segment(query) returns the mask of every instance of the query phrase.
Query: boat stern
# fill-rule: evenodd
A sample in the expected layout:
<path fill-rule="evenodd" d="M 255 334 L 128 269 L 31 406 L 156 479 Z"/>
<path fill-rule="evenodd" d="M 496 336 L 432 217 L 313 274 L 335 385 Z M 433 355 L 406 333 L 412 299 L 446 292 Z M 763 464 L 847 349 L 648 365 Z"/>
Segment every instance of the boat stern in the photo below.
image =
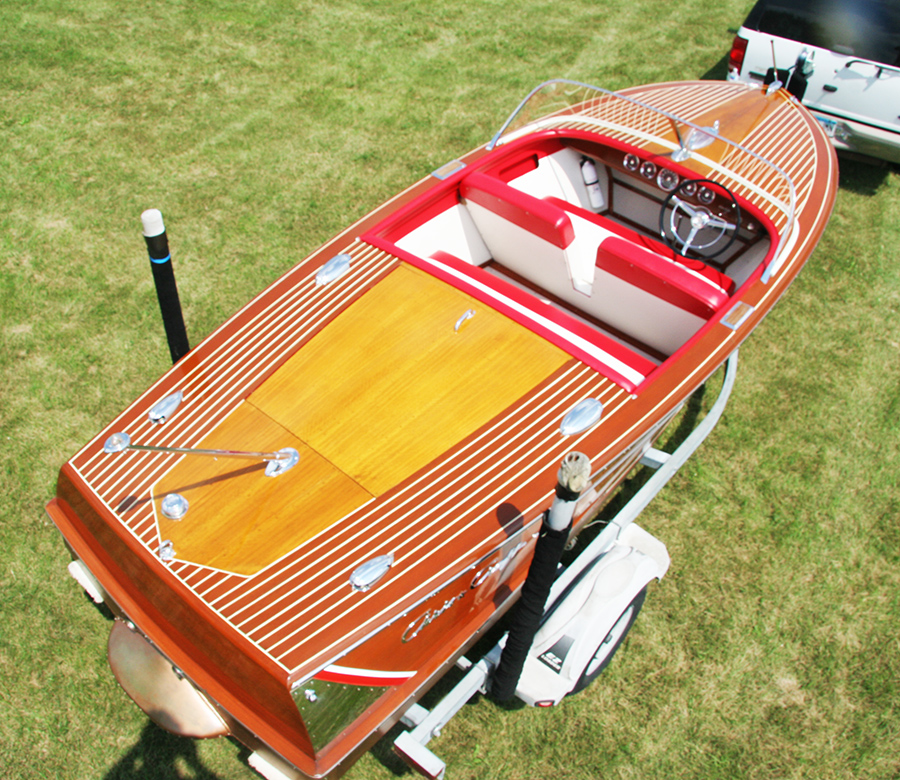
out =
<path fill-rule="evenodd" d="M 72 559 L 67 570 L 95 603 L 104 605 L 113 615 L 107 650 L 109 664 L 119 685 L 156 725 L 174 734 L 192 738 L 235 737 L 257 756 L 261 774 L 272 780 L 293 780 L 326 776 L 300 711 L 292 698 L 286 672 L 270 663 L 201 605 L 188 598 L 168 574 L 166 564 L 132 547 L 119 526 L 105 517 L 103 511 L 78 490 L 65 466 L 58 483 L 58 495 L 45 509 L 60 531 Z"/>

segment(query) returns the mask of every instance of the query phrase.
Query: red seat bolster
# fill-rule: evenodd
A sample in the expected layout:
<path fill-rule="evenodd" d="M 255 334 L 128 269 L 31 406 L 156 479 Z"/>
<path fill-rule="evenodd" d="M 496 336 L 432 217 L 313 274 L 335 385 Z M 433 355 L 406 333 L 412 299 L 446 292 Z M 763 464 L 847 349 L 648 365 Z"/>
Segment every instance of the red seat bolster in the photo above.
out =
<path fill-rule="evenodd" d="M 708 319 L 730 299 L 728 295 L 692 275 L 689 271 L 672 262 L 617 236 L 611 236 L 603 241 L 597 252 L 597 267 L 630 284 L 697 316 Z"/>
<path fill-rule="evenodd" d="M 574 229 L 571 221 L 565 211 L 556 205 L 534 197 L 512 187 L 497 178 L 476 171 L 467 175 L 460 183 L 460 195 L 466 200 L 474 202 L 495 214 L 562 249 L 568 247 L 574 239 Z"/>

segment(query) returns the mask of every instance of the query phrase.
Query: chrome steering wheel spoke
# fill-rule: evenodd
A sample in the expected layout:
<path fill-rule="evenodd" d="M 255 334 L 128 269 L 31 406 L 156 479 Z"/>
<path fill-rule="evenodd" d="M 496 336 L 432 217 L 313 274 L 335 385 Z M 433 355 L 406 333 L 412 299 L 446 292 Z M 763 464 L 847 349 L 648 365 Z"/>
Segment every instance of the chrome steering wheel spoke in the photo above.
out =
<path fill-rule="evenodd" d="M 713 258 L 725 252 L 734 242 L 741 225 L 740 208 L 732 192 L 722 185 L 710 180 L 685 180 L 667 196 L 660 210 L 660 234 L 667 244 L 679 255 L 686 256 L 690 253 L 701 259 Z M 681 196 L 689 186 L 696 191 L 701 184 L 709 190 L 719 192 L 730 200 L 734 216 L 733 222 L 712 211 L 712 203 L 695 204 Z M 689 226 L 685 236 L 685 225 Z"/>

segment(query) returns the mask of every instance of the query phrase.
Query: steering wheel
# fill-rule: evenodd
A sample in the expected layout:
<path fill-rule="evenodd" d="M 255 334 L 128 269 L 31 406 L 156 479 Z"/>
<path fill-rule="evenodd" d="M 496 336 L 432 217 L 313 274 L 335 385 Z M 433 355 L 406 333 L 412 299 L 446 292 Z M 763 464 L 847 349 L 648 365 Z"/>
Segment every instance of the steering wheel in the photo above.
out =
<path fill-rule="evenodd" d="M 708 179 L 684 180 L 671 191 L 662 204 L 659 220 L 660 234 L 670 248 L 682 256 L 687 256 L 689 252 L 702 259 L 713 258 L 725 252 L 734 242 L 741 224 L 740 208 L 733 193 L 724 186 Z M 703 188 L 712 193 L 727 195 L 733 205 L 733 223 L 715 214 L 701 202 L 690 202 L 684 199 L 690 194 L 700 193 Z M 724 241 L 722 247 L 713 248 Z"/>

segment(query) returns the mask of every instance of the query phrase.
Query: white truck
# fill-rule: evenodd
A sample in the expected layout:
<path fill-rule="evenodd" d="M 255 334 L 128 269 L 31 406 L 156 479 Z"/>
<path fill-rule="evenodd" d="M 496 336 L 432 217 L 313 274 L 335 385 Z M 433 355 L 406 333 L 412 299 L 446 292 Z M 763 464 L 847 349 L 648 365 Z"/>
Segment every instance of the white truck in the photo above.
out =
<path fill-rule="evenodd" d="M 786 86 L 816 117 L 832 139 L 836 148 L 900 164 L 900 3 L 895 0 L 758 0 L 734 39 L 729 59 L 728 80 Z"/>

